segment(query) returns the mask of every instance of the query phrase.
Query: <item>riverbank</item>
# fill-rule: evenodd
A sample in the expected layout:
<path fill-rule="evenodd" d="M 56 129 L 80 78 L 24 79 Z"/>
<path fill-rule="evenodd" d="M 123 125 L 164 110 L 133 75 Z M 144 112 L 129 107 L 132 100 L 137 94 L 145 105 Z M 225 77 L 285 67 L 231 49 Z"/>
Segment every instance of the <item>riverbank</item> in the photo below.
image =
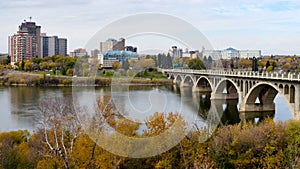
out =
<path fill-rule="evenodd" d="M 80 86 L 111 86 L 112 83 L 128 84 L 133 85 L 172 85 L 172 80 L 168 79 L 158 78 L 148 79 L 150 78 L 127 78 L 125 77 L 121 78 L 109 77 L 111 78 L 99 77 L 81 77 L 59 76 L 55 76 L 47 74 L 39 74 L 20 72 L 10 72 L 0 77 L 0 86 L 75 86 L 73 85 Z"/>

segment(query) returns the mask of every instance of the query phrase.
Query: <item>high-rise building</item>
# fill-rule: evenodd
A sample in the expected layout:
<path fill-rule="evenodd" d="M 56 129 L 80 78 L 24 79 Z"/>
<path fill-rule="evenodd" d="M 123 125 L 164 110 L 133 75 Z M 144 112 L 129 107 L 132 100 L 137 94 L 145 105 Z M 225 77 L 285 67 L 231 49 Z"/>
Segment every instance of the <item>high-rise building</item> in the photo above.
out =
<path fill-rule="evenodd" d="M 63 56 L 67 56 L 67 39 L 65 38 L 58 38 L 58 54 Z"/>
<path fill-rule="evenodd" d="M 33 41 L 34 37 L 30 35 L 26 32 L 17 32 L 17 34 L 13 34 L 15 35 L 9 37 L 9 54 L 11 57 L 11 61 L 12 63 L 23 60 L 31 60 L 31 58 L 35 55 L 33 54 L 34 50 Z"/>
<path fill-rule="evenodd" d="M 104 42 L 100 42 L 100 52 L 102 53 L 106 51 L 113 50 L 124 50 L 125 48 L 125 39 L 123 38 L 119 39 L 118 41 L 114 39 L 109 39 Z"/>
<path fill-rule="evenodd" d="M 22 60 L 30 60 L 31 58 L 41 56 L 41 52 L 40 48 L 41 48 L 40 34 L 41 30 L 41 26 L 37 26 L 34 22 L 26 22 L 26 21 L 22 23 L 21 24 L 17 33 L 9 37 L 9 54 L 11 57 L 11 62 L 16 62 Z"/>
<path fill-rule="evenodd" d="M 170 54 L 172 58 L 181 58 L 183 55 L 182 49 L 178 48 L 176 47 L 178 46 L 172 46 L 169 50 L 169 54 Z"/>
<path fill-rule="evenodd" d="M 67 56 L 67 39 L 63 38 L 58 38 L 58 36 L 46 36 L 46 34 L 44 33 L 42 34 L 41 35 L 41 51 L 42 55 L 41 57 L 51 56 L 58 55 Z"/>
<path fill-rule="evenodd" d="M 11 60 L 12 64 L 19 61 L 24 60 L 30 60 L 35 57 L 39 57 L 41 58 L 47 56 L 51 56 L 61 54 L 59 55 L 66 56 L 67 54 L 67 39 L 59 38 L 56 36 L 46 36 L 46 34 L 41 34 L 41 26 L 37 26 L 35 22 L 28 22 L 24 21 L 19 27 L 19 29 L 15 35 L 9 36 L 9 55 L 11 56 Z"/>
<path fill-rule="evenodd" d="M 41 30 L 41 26 L 37 26 L 35 22 L 26 22 L 26 21 L 22 23 L 21 24 L 19 27 L 19 32 L 29 33 L 27 34 L 30 36 L 32 36 L 32 56 L 34 57 L 39 56 L 37 57 L 41 57 L 40 44 L 41 46 L 40 38 Z"/>

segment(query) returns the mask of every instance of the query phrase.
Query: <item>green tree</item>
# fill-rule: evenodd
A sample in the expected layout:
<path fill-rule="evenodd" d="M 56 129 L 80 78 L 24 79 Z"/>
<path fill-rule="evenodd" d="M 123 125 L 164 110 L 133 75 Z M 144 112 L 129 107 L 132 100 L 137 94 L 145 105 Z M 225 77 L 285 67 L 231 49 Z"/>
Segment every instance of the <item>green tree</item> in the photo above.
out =
<path fill-rule="evenodd" d="M 47 62 L 43 62 L 39 64 L 39 68 L 40 70 L 44 70 L 49 69 L 49 64 Z"/>
<path fill-rule="evenodd" d="M 190 69 L 194 69 L 198 70 L 205 69 L 205 67 L 202 61 L 200 60 L 202 59 L 196 58 L 194 59 L 193 59 L 188 62 L 188 66 Z"/>

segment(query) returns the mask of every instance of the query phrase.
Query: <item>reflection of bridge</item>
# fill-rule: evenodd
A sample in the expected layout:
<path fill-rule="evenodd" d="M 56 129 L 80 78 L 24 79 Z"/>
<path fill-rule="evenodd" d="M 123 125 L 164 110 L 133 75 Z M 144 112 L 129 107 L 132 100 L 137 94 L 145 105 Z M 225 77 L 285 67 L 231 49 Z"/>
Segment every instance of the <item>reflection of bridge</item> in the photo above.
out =
<path fill-rule="evenodd" d="M 181 87 L 192 86 L 193 91 L 206 92 L 211 93 L 211 100 L 217 100 L 240 99 L 241 101 L 239 108 L 241 119 L 249 119 L 259 117 L 263 114 L 274 114 L 275 110 L 275 106 L 274 99 L 279 92 L 283 97 L 292 113 L 293 118 L 300 119 L 300 74 L 286 73 L 281 74 L 275 73 L 265 73 L 244 72 L 236 71 L 232 72 L 217 70 L 203 70 L 169 69 L 163 69 L 162 72 L 170 78 L 175 83 Z"/>

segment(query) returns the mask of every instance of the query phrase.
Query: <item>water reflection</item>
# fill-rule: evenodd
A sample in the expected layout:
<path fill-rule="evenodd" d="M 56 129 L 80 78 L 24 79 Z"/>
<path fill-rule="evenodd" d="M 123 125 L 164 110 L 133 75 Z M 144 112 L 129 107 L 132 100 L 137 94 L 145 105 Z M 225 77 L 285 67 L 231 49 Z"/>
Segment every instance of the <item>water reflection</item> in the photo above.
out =
<path fill-rule="evenodd" d="M 181 97 L 186 98 L 187 100 L 191 100 L 187 98 L 192 98 L 191 102 L 187 102 L 193 109 L 198 115 L 202 120 L 207 122 L 209 121 L 214 123 L 212 124 L 219 126 L 231 124 L 235 124 L 240 123 L 239 113 L 237 105 L 238 105 L 238 100 L 224 100 L 218 99 L 220 100 L 214 100 L 216 99 L 211 100 L 211 93 L 209 92 L 192 92 L 192 88 L 181 88 L 180 91 Z M 174 91 L 178 90 L 178 88 L 174 90 Z"/>
<path fill-rule="evenodd" d="M 191 87 L 179 88 L 176 86 L 162 86 L 158 87 L 152 86 L 122 86 L 120 85 L 113 89 L 109 87 L 81 87 L 76 90 L 72 89 L 72 87 L 49 87 L 45 88 L 41 87 L 0 87 L 0 100 L 1 104 L 0 111 L 1 115 L 0 124 L 0 131 L 4 131 L 22 129 L 34 130 L 34 117 L 38 110 L 39 102 L 43 99 L 49 97 L 71 97 L 75 96 L 85 105 L 91 104 L 91 108 L 94 106 L 95 98 L 106 95 L 113 96 L 118 104 L 122 107 L 122 111 L 127 111 L 129 116 L 138 117 L 138 119 L 142 121 L 147 117 L 153 114 L 155 111 L 169 113 L 167 112 L 181 113 L 185 120 L 191 125 L 196 124 L 200 126 L 206 125 L 209 122 L 218 125 L 234 124 L 240 122 L 240 117 L 237 106 L 239 100 L 211 100 L 211 96 L 210 93 L 206 93 L 192 92 Z M 279 96 L 275 98 L 276 107 L 275 120 L 284 120 L 291 119 L 291 114 L 286 111 L 287 107 L 282 97 Z M 131 111 L 133 106 L 137 110 Z"/>

